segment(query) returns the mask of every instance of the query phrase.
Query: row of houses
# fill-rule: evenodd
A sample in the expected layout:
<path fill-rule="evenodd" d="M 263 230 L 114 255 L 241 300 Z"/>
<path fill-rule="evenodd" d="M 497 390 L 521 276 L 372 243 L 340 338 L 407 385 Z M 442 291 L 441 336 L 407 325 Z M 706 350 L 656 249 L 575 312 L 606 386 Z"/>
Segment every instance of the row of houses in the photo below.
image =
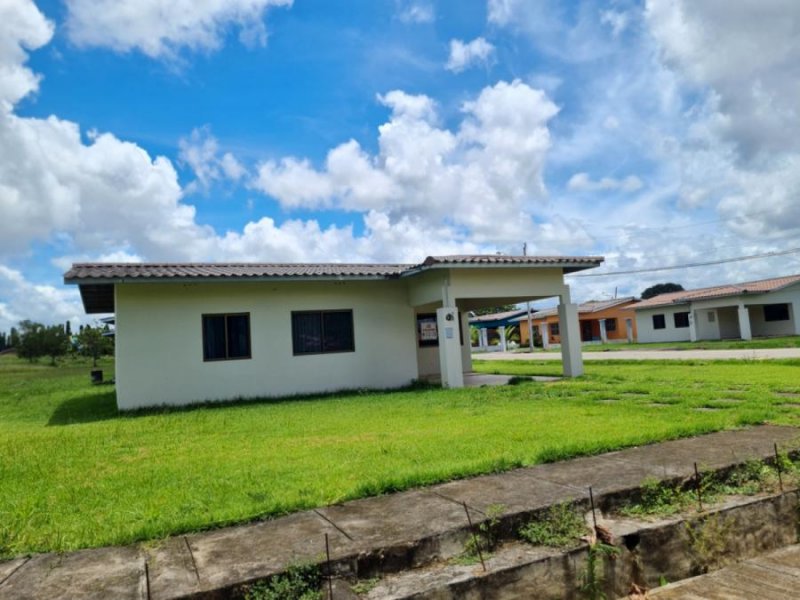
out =
<path fill-rule="evenodd" d="M 642 301 L 629 297 L 585 302 L 578 305 L 579 329 L 581 342 L 637 342 L 646 343 L 730 339 L 792 335 L 800 335 L 800 274 L 762 280 L 667 293 Z M 560 323 L 557 308 L 533 311 L 529 318 L 527 309 L 470 318 L 470 324 L 478 330 L 478 348 L 488 349 L 492 340 L 497 348 L 505 349 L 505 329 L 517 326 L 522 346 L 529 344 L 530 324 L 543 347 L 561 343 Z"/>

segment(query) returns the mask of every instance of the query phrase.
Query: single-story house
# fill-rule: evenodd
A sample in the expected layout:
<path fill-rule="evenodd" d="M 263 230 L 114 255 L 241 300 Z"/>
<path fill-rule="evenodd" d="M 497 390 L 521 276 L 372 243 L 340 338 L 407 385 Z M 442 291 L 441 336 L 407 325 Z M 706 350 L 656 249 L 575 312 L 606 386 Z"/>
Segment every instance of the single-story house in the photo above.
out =
<path fill-rule="evenodd" d="M 638 302 L 633 296 L 606 300 L 592 300 L 578 305 L 578 313 L 581 341 L 586 342 L 598 341 L 604 343 L 611 341 L 624 342 L 634 342 L 637 338 L 636 323 L 631 313 L 626 310 Z M 533 327 L 538 328 L 544 346 L 561 343 L 561 329 L 559 315 L 556 308 L 535 311 L 532 317 Z M 519 317 L 521 344 L 528 344 L 528 317 Z"/>
<path fill-rule="evenodd" d="M 517 326 L 515 319 L 523 315 L 527 314 L 527 309 L 516 309 L 514 310 L 476 316 L 469 319 L 469 325 L 478 330 L 478 340 L 477 349 L 482 350 L 488 350 L 490 347 L 490 337 L 497 337 L 499 351 L 507 351 L 506 334 L 506 328 Z"/>
<path fill-rule="evenodd" d="M 749 339 L 756 337 L 791 335 L 800 335 L 800 274 L 756 281 L 662 294 L 640 302 L 631 307 L 635 312 L 639 341 L 643 343 L 724 339 Z"/>
<path fill-rule="evenodd" d="M 332 391 L 341 389 L 401 387 L 417 379 L 438 378 L 444 387 L 463 387 L 463 373 L 472 371 L 467 312 L 475 309 L 553 297 L 560 298 L 564 375 L 582 375 L 577 313 L 563 274 L 600 266 L 603 257 L 478 256 L 433 256 L 418 264 L 75 264 L 64 276 L 65 283 L 78 285 L 86 313 L 114 313 L 116 324 L 116 390 L 119 409 Z"/>

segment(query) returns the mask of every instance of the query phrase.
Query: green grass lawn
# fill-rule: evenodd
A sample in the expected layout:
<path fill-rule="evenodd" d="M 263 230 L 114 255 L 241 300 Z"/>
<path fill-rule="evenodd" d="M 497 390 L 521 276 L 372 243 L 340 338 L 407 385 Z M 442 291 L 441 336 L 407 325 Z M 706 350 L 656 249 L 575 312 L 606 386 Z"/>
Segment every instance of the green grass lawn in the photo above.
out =
<path fill-rule="evenodd" d="M 794 348 L 800 347 L 800 336 L 786 336 L 784 337 L 758 338 L 750 340 L 733 339 L 729 340 L 705 340 L 694 342 L 634 343 L 630 344 L 626 343 L 586 344 L 582 346 L 582 352 L 595 352 L 629 350 L 709 350 Z M 552 352 L 560 352 L 560 349 L 551 349 Z M 527 348 L 522 348 L 523 352 Z"/>
<path fill-rule="evenodd" d="M 123 415 L 116 413 L 113 386 L 89 384 L 89 364 L 68 362 L 58 367 L 30 365 L 8 356 L 0 359 L 0 555 L 9 556 L 36 551 L 63 550 L 152 539 L 480 473 L 764 421 L 800 425 L 800 361 L 761 362 L 589 363 L 584 379 L 464 390 L 417 389 L 387 393 L 352 393 L 333 396 Z M 520 374 L 558 374 L 559 363 L 476 363 L 476 370 Z"/>

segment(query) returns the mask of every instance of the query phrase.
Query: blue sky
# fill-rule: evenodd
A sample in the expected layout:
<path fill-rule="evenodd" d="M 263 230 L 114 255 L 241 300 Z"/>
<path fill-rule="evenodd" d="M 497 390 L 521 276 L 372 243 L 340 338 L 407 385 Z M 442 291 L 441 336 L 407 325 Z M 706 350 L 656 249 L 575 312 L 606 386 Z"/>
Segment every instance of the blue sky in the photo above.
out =
<path fill-rule="evenodd" d="M 800 95 L 800 7 L 795 1 L 633 0 L 584 1 L 482 0 L 459 2 L 404 0 L 333 2 L 321 0 L 6 0 L 0 12 L 0 331 L 25 317 L 46 321 L 83 318 L 76 291 L 61 284 L 61 274 L 74 261 L 418 261 L 430 254 L 488 252 L 552 254 L 601 254 L 608 259 L 603 271 L 645 269 L 785 250 L 800 246 L 800 143 L 797 99 Z M 796 253 L 702 268 L 571 280 L 577 300 L 640 293 L 647 285 L 668 279 L 692 287 L 800 272 Z"/>

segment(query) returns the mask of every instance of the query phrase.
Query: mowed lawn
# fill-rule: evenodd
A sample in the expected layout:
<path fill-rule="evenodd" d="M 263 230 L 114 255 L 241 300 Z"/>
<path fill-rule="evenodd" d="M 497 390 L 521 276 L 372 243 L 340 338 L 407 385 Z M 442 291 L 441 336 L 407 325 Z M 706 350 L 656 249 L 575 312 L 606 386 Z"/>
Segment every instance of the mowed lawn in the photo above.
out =
<path fill-rule="evenodd" d="M 548 383 L 527 382 L 509 386 L 458 390 L 416 389 L 386 393 L 352 393 L 323 397 L 120 415 L 116 412 L 113 385 L 90 385 L 87 364 L 68 361 L 59 367 L 29 364 L 7 356 L 0 359 L 0 556 L 10 556 L 33 552 L 127 543 L 265 517 L 368 495 L 529 464 L 764 421 L 800 425 L 800 362 L 588 363 L 585 378 Z M 557 374 L 561 365 L 549 363 L 476 363 L 476 370 L 520 374 Z M 108 360 L 103 366 L 107 374 L 114 369 Z"/>

